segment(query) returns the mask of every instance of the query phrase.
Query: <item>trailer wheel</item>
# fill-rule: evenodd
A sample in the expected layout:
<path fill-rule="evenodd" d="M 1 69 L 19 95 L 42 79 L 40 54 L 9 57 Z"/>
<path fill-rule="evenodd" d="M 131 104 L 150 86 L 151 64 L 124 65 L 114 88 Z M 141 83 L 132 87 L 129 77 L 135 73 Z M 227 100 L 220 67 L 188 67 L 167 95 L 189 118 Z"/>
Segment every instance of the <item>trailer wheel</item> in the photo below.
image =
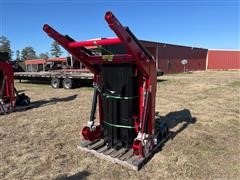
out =
<path fill-rule="evenodd" d="M 55 88 L 60 88 L 61 84 L 61 83 L 60 79 L 56 78 L 52 78 L 51 83 L 51 87 L 57 89 Z"/>
<path fill-rule="evenodd" d="M 64 89 L 70 89 L 74 88 L 74 81 L 72 79 L 66 78 L 65 78 L 62 83 Z"/>

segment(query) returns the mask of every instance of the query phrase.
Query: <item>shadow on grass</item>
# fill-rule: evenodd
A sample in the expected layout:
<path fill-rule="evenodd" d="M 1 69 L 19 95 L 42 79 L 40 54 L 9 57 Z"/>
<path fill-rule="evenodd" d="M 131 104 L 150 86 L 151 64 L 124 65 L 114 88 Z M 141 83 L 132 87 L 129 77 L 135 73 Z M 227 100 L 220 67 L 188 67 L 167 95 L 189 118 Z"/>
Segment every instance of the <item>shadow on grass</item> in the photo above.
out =
<path fill-rule="evenodd" d="M 163 79 L 157 79 L 158 84 L 160 82 L 164 82 L 169 80 Z"/>
<path fill-rule="evenodd" d="M 162 124 L 168 125 L 167 126 L 169 130 L 170 134 L 168 137 L 165 142 L 166 142 L 171 139 L 173 140 L 176 136 L 184 130 L 191 124 L 195 124 L 197 120 L 194 116 L 193 118 L 190 111 L 191 110 L 185 109 L 182 110 L 173 112 L 171 112 L 164 116 L 159 115 L 158 111 L 156 114 L 156 121 L 160 122 Z M 171 130 L 174 128 L 181 123 L 183 124 L 175 131 Z M 165 145 L 163 144 L 161 147 L 162 147 Z M 158 151 L 159 151 L 162 149 L 160 148 Z"/>
<path fill-rule="evenodd" d="M 182 110 L 168 113 L 166 116 L 160 116 L 158 112 L 157 112 L 156 116 L 157 116 L 156 120 L 160 121 L 161 123 L 166 124 L 169 129 L 170 130 L 177 126 L 179 123 L 183 123 L 182 126 L 176 131 L 171 133 L 173 134 L 172 138 L 174 138 L 177 134 L 181 132 L 185 129 L 191 124 L 192 124 L 196 123 L 197 119 L 194 117 L 192 117 L 190 110 L 186 109 L 184 109 Z"/>
<path fill-rule="evenodd" d="M 64 175 L 59 176 L 54 179 L 57 180 L 85 180 L 91 173 L 85 170 L 83 171 L 81 171 L 75 174 L 70 176 Z"/>
<path fill-rule="evenodd" d="M 59 102 L 66 102 L 71 101 L 75 99 L 76 99 L 77 95 L 76 94 L 74 95 L 62 98 L 51 98 L 47 100 L 40 100 L 31 102 L 31 104 L 33 107 L 34 108 L 42 107 L 44 106 L 51 105 L 55 104 Z"/>

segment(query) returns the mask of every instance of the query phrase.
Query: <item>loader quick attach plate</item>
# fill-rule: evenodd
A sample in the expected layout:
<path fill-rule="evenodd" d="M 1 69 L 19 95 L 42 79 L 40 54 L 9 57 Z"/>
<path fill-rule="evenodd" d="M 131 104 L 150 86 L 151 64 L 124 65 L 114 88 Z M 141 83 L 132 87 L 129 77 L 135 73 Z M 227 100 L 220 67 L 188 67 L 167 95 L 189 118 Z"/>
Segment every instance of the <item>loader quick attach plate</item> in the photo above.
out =
<path fill-rule="evenodd" d="M 143 165 L 153 157 L 154 153 L 158 151 L 161 146 L 169 139 L 171 132 L 169 134 L 156 145 L 151 153 L 144 158 L 139 156 L 134 155 L 133 152 L 132 147 L 131 149 L 121 148 L 116 149 L 108 147 L 106 143 L 105 143 L 103 139 L 96 140 L 91 142 L 91 141 L 82 140 L 78 146 L 76 147 L 80 150 L 91 153 L 97 157 L 106 160 L 110 161 L 110 162 L 119 164 L 123 166 L 137 171 L 140 170 Z"/>

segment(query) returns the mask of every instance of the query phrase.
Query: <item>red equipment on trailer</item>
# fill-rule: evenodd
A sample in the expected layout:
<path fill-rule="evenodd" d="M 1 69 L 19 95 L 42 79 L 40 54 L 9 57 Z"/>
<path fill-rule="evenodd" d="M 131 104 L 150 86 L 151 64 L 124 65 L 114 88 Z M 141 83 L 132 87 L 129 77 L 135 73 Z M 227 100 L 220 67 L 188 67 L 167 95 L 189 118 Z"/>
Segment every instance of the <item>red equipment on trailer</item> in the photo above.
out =
<path fill-rule="evenodd" d="M 76 42 L 67 35 L 62 35 L 48 25 L 44 25 L 43 30 L 52 38 L 56 41 L 78 60 L 82 62 L 94 75 L 94 91 L 92 109 L 90 119 L 87 126 L 83 128 L 82 133 L 84 139 L 80 144 L 79 148 L 86 151 L 91 152 L 96 155 L 105 159 L 109 159 L 114 162 L 129 166 L 137 170 L 142 166 L 145 162 L 166 139 L 168 135 L 168 130 L 167 126 L 158 121 L 155 121 L 155 103 L 157 79 L 156 67 L 154 58 L 147 49 L 143 47 L 128 27 L 123 27 L 116 17 L 110 12 L 106 12 L 105 19 L 110 27 L 119 38 L 96 40 L 80 42 Z M 113 44 L 122 44 L 126 49 L 128 54 L 110 54 L 99 56 L 84 47 L 91 46 L 111 45 Z M 97 101 L 99 106 L 99 124 L 97 125 L 95 121 L 95 117 Z"/>

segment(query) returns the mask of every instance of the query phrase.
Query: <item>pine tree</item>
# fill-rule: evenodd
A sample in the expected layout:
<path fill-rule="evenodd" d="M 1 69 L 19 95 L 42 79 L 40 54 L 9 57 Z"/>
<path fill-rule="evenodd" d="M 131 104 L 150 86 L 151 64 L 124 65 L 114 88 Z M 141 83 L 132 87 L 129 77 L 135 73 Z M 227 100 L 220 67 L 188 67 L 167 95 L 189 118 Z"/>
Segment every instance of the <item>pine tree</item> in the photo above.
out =
<path fill-rule="evenodd" d="M 36 53 L 33 47 L 29 46 L 27 47 L 25 47 L 21 52 L 21 60 L 33 59 L 37 58 Z"/>
<path fill-rule="evenodd" d="M 16 52 L 16 61 L 20 61 L 21 60 L 20 55 L 20 51 L 18 49 Z"/>
<path fill-rule="evenodd" d="M 48 59 L 49 57 L 49 53 L 47 52 L 45 53 L 41 53 L 39 54 L 39 58 L 44 59 Z"/>
<path fill-rule="evenodd" d="M 51 45 L 51 50 L 50 50 L 52 57 L 60 57 L 61 56 L 63 52 L 62 53 L 60 46 L 59 45 L 55 40 Z"/>
<path fill-rule="evenodd" d="M 9 56 L 10 61 L 12 58 L 12 53 L 13 53 L 10 47 L 10 42 L 5 36 L 1 36 L 0 39 L 0 52 L 8 52 Z"/>

